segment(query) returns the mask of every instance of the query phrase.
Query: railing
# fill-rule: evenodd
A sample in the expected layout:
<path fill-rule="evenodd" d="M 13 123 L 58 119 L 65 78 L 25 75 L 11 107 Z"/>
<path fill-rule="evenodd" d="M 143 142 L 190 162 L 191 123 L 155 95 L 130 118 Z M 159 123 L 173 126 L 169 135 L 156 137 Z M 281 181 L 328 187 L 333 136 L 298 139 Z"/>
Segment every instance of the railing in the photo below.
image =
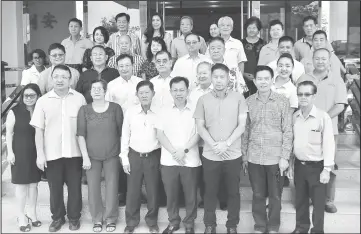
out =
<path fill-rule="evenodd" d="M 16 105 L 20 95 L 23 87 L 19 85 L 16 88 L 6 99 L 2 104 L 1 113 L 1 151 L 2 155 L 1 159 L 2 169 L 2 173 L 3 173 L 8 165 L 8 163 L 6 160 L 7 154 L 6 141 L 5 137 L 6 133 L 6 117 L 8 112 L 12 107 Z M 2 63 L 2 85 L 5 85 L 5 71 L 21 71 L 27 68 L 4 68 L 7 64 L 3 62 Z M 6 90 L 2 90 L 3 93 Z"/>
<path fill-rule="evenodd" d="M 360 80 L 354 80 L 352 83 L 350 88 L 352 92 L 354 97 L 353 99 L 349 101 L 350 106 L 352 110 L 352 117 L 351 121 L 355 131 L 358 135 L 360 137 L 360 94 Z"/>

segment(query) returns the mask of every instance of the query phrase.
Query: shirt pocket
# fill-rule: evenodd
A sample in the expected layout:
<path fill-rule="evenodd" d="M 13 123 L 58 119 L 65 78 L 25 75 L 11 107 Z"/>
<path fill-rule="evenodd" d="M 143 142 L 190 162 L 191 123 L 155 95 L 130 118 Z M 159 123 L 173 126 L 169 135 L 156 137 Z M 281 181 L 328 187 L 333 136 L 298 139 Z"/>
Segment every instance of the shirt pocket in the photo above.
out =
<path fill-rule="evenodd" d="M 308 136 L 308 142 L 313 145 L 320 145 L 321 143 L 321 136 L 322 138 L 321 132 L 311 131 L 313 130 L 309 131 Z"/>

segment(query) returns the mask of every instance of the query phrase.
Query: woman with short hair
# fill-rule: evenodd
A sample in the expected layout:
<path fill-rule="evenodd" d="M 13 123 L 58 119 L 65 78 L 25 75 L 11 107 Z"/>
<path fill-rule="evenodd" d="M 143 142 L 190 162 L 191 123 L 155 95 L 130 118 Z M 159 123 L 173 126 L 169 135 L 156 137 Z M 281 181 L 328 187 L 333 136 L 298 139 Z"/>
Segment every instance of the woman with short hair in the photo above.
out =
<path fill-rule="evenodd" d="M 47 63 L 46 58 L 46 54 L 43 50 L 39 49 L 34 49 L 29 55 L 29 61 L 30 59 L 33 65 L 30 68 L 23 71 L 22 73 L 22 77 L 20 85 L 24 86 L 30 83 L 34 83 L 37 84 L 40 77 L 40 73 L 46 68 L 45 66 Z"/>

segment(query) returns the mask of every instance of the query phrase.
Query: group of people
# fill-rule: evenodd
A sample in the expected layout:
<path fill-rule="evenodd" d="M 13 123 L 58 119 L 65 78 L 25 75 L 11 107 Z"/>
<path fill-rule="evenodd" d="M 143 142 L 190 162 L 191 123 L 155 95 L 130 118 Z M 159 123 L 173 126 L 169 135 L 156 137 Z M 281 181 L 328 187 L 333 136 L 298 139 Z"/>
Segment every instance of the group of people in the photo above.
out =
<path fill-rule="evenodd" d="M 125 205 L 126 233 L 133 233 L 140 221 L 141 191 L 144 182 L 148 212 L 144 217 L 150 233 L 158 233 L 158 210 L 163 201 L 167 208 L 169 224 L 163 233 L 172 233 L 180 228 L 181 218 L 179 214 L 180 200 L 184 200 L 186 214 L 183 221 L 186 233 L 194 233 L 194 224 L 198 207 L 204 207 L 205 233 L 216 233 L 217 220 L 216 211 L 218 201 L 228 212 L 227 233 L 237 233 L 241 205 L 239 184 L 242 170 L 248 174 L 253 192 L 252 210 L 256 233 L 278 233 L 280 226 L 281 199 L 286 177 L 294 179 L 296 190 L 296 226 L 293 233 L 306 233 L 310 230 L 309 197 L 314 205 L 311 233 L 324 233 L 324 211 L 334 213 L 335 176 L 333 172 L 338 130 L 337 119 L 347 103 L 346 86 L 341 76 L 345 71 L 341 63 L 333 53 L 325 32 L 317 29 L 317 20 L 311 15 L 303 20 L 305 37 L 295 43 L 293 37 L 285 36 L 283 25 L 278 19 L 269 23 L 271 41 L 267 44 L 258 36 L 262 26 L 258 18 L 251 16 L 244 25 L 248 35 L 241 41 L 232 37 L 233 20 L 226 15 L 210 26 L 210 37 L 208 41 L 192 32 L 193 19 L 184 15 L 180 21 L 181 36 L 174 39 L 164 29 L 164 22 L 159 14 L 153 15 L 142 39 L 129 31 L 129 14 L 121 13 L 114 17 L 119 31 L 111 35 L 101 25 L 93 30 L 93 41 L 81 36 L 82 22 L 75 18 L 69 21 L 70 36 L 59 43 L 51 44 L 48 51 L 51 67 L 45 68 L 46 56 L 42 50 L 34 50 L 31 54 L 34 66 L 24 71 L 21 83 L 24 87 L 18 104 L 9 111 L 6 123 L 6 133 L 8 160 L 11 164 L 12 183 L 16 184 L 19 229 L 25 232 L 42 225 L 36 214 L 37 185 L 41 178 L 41 171 L 45 171 L 50 191 L 50 209 L 53 217 L 48 232 L 57 232 L 65 223 L 65 214 L 68 218 L 70 230 L 79 230 L 82 205 L 81 179 L 84 170 L 87 179 L 88 199 L 94 232 L 102 232 L 104 223 L 107 232 L 115 232 L 118 215 L 118 205 Z M 68 189 L 68 201 L 65 209 L 63 194 L 64 182 Z M 101 185 L 105 181 L 105 204 L 103 205 Z M 24 212 L 26 200 L 29 205 L 29 213 Z M 267 197 L 269 201 L 267 216 L 266 201 Z"/>

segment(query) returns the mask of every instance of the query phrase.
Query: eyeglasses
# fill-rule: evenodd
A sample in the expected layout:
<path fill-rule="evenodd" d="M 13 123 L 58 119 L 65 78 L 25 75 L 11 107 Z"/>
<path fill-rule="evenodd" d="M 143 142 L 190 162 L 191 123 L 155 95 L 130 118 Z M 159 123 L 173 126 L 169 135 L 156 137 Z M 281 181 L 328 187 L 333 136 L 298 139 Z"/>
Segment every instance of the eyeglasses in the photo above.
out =
<path fill-rule="evenodd" d="M 199 42 L 197 41 L 187 41 L 186 44 L 189 45 L 195 45 Z"/>
<path fill-rule="evenodd" d="M 24 98 L 27 99 L 33 99 L 37 97 L 37 94 L 24 94 Z"/>
<path fill-rule="evenodd" d="M 313 95 L 315 94 L 307 93 L 297 93 L 297 96 L 300 97 L 304 96 L 307 97 L 311 97 L 309 96 Z"/>
<path fill-rule="evenodd" d="M 55 58 L 60 57 L 58 58 L 64 57 L 65 54 L 54 54 L 49 56 L 53 57 L 51 58 Z"/>

